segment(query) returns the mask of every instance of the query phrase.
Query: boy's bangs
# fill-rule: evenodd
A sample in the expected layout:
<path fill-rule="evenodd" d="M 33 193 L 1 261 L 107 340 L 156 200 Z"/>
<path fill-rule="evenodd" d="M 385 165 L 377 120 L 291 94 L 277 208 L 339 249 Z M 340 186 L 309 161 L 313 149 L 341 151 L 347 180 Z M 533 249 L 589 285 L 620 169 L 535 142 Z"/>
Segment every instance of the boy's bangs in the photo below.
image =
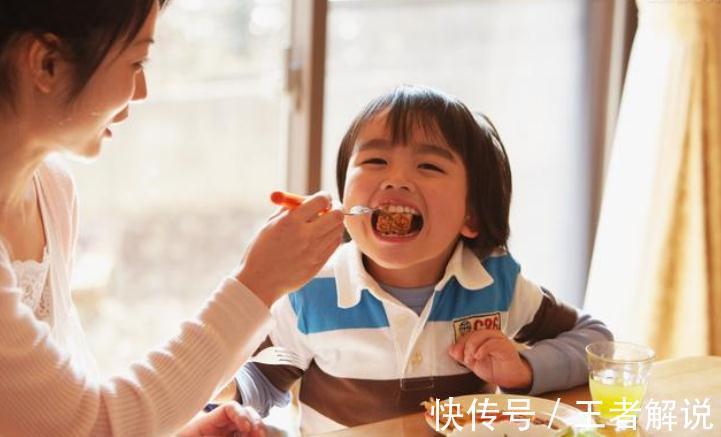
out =
<path fill-rule="evenodd" d="M 460 156 L 465 158 L 468 139 L 468 124 L 474 124 L 471 116 L 465 105 L 452 96 L 429 88 L 406 86 L 402 86 L 391 92 L 384 103 L 388 113 L 387 122 L 393 141 L 407 143 L 411 134 L 419 129 L 429 138 L 444 142 L 450 148 Z"/>
<path fill-rule="evenodd" d="M 465 106 L 455 98 L 441 92 L 427 88 L 408 86 L 400 86 L 392 91 L 371 101 L 356 119 L 348 133 L 350 139 L 354 139 L 366 124 L 378 116 L 385 115 L 391 142 L 395 144 L 408 144 L 412 139 L 413 134 L 420 130 L 428 138 L 446 145 L 460 156 L 465 157 L 468 138 L 467 126 L 468 122 L 474 123 L 470 112 L 464 117 Z"/>
<path fill-rule="evenodd" d="M 455 149 L 447 135 L 443 130 L 441 121 L 436 113 L 427 110 L 416 108 L 405 109 L 396 107 L 390 107 L 386 121 L 391 137 L 390 139 L 393 144 L 408 144 L 412 141 L 412 137 L 418 130 L 422 131 L 423 135 L 433 141 L 442 143 L 447 145 L 453 149 Z"/>

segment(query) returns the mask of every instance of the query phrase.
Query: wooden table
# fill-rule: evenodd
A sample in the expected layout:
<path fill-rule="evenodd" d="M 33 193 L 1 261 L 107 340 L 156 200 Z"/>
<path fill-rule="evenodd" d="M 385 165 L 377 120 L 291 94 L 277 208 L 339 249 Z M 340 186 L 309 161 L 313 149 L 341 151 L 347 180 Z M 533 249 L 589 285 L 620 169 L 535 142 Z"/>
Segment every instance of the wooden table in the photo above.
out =
<path fill-rule="evenodd" d="M 721 357 L 694 357 L 659 361 L 653 365 L 650 377 L 647 399 L 675 401 L 679 425 L 670 432 L 666 430 L 644 429 L 636 432 L 630 431 L 619 433 L 604 429 L 598 431 L 604 435 L 611 436 L 708 436 L 708 437 L 721 435 Z M 364 437 L 373 436 L 424 437 L 439 436 L 426 424 L 422 412 L 380 422 L 359 426 L 336 432 L 323 434 L 324 437 Z M 709 397 L 711 414 L 709 422 L 715 427 L 711 431 L 683 429 L 684 418 L 681 408 L 685 407 L 684 398 L 694 403 L 694 398 L 704 399 Z M 578 400 L 591 400 L 587 385 L 566 391 L 546 394 L 540 397 L 555 400 L 560 397 L 562 402 L 575 407 Z M 640 420 L 642 424 L 646 423 L 645 413 Z"/>

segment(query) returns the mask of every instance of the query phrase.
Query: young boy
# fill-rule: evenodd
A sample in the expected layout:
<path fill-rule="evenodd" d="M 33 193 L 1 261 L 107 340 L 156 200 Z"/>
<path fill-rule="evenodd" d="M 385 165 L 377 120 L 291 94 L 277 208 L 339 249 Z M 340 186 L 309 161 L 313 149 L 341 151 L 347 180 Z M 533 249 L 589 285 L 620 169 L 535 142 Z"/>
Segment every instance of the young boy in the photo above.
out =
<path fill-rule="evenodd" d="M 301 430 L 310 433 L 326 432 L 419 411 L 421 400 L 493 391 L 498 387 L 507 392 L 533 394 L 569 388 L 587 382 L 584 346 L 613 337 L 603 324 L 556 300 L 551 293 L 522 277 L 519 264 L 507 252 L 511 175 L 506 153 L 494 126 L 483 116 L 475 117 L 460 101 L 429 88 L 401 87 L 372 101 L 356 118 L 341 143 L 337 166 L 338 187 L 345 209 L 359 204 L 375 208 L 373 214 L 345 219 L 351 241 L 342 246 L 316 278 L 275 305 L 272 311 L 277 325 L 267 344 L 290 349 L 302 358 L 300 366 L 247 363 L 236 376 L 238 400 L 265 415 L 271 406 L 287 403 L 289 386 L 300 379 Z M 533 346 L 520 352 L 512 340 Z"/>

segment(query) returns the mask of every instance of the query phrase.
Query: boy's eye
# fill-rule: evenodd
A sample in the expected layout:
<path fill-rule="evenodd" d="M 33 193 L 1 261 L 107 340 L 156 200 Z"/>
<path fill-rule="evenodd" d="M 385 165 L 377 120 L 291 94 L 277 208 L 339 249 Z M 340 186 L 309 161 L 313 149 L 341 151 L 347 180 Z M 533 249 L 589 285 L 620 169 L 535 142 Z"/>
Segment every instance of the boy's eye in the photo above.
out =
<path fill-rule="evenodd" d="M 429 170 L 437 172 L 444 173 L 443 169 L 433 164 L 429 163 L 423 163 L 418 166 L 420 169 Z"/>
<path fill-rule="evenodd" d="M 385 165 L 386 163 L 387 162 L 383 159 L 379 158 L 368 158 L 370 159 L 363 160 L 361 163 L 361 165 L 367 164 L 380 165 Z"/>

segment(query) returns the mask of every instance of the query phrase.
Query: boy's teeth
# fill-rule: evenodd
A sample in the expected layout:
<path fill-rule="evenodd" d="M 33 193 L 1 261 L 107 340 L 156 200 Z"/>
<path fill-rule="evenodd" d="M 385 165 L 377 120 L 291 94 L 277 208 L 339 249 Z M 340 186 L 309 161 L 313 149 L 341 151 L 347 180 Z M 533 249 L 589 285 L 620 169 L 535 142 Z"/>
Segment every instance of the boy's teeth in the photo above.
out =
<path fill-rule="evenodd" d="M 385 205 L 380 208 L 383 210 L 390 213 L 403 213 L 421 215 L 416 210 L 408 206 L 400 205 Z"/>

